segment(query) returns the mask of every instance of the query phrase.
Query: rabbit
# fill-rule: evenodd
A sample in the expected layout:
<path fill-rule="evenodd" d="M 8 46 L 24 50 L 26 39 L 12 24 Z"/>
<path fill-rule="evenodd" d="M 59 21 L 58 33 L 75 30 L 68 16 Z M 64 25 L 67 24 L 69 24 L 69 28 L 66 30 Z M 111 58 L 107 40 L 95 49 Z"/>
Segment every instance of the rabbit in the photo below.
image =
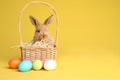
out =
<path fill-rule="evenodd" d="M 43 24 L 40 23 L 37 19 L 32 16 L 29 16 L 30 18 L 31 23 L 35 26 L 35 33 L 33 38 L 32 43 L 33 44 L 38 41 L 40 41 L 44 39 L 51 41 L 51 44 L 52 42 L 55 47 L 54 40 L 50 34 L 48 30 L 49 23 L 50 25 L 53 19 L 53 15 L 50 16 L 45 20 Z"/>

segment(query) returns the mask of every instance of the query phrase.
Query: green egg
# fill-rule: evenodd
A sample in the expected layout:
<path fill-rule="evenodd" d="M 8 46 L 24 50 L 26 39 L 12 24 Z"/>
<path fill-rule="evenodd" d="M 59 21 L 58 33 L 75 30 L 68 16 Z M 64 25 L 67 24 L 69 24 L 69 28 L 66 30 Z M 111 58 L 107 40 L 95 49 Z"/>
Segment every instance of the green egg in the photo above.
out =
<path fill-rule="evenodd" d="M 34 60 L 33 63 L 33 67 L 31 67 L 35 70 L 38 70 L 42 69 L 43 64 L 41 60 Z"/>

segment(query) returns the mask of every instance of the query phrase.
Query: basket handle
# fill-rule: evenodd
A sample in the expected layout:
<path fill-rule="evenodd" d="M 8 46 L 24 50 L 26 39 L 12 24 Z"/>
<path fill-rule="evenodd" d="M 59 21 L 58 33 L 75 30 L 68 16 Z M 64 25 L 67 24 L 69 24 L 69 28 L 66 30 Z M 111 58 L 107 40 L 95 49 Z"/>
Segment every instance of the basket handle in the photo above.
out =
<path fill-rule="evenodd" d="M 42 4 L 47 6 L 51 8 L 53 11 L 56 17 L 56 30 L 55 41 L 55 45 L 58 46 L 58 31 L 59 19 L 58 14 L 55 8 L 50 4 L 45 2 L 37 1 L 34 1 L 27 3 L 20 12 L 18 22 L 18 28 L 20 40 L 20 45 L 23 46 L 23 42 L 21 30 L 21 20 L 24 12 L 27 7 L 34 4 Z"/>

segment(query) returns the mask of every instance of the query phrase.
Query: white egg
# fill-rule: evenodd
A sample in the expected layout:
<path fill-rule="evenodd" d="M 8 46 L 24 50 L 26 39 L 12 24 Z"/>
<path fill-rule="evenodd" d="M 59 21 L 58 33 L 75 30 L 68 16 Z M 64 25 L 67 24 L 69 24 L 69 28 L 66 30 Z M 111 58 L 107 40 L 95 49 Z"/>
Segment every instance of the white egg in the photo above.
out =
<path fill-rule="evenodd" d="M 44 65 L 44 69 L 48 70 L 52 70 L 56 69 L 57 65 L 56 61 L 54 60 L 49 60 L 45 62 Z"/>

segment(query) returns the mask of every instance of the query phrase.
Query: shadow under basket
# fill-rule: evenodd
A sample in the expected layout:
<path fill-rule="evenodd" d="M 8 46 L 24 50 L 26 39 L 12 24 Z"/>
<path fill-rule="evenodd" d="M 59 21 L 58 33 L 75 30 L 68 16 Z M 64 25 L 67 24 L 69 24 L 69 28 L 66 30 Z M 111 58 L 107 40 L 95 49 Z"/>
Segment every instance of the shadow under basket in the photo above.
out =
<path fill-rule="evenodd" d="M 52 48 L 45 48 L 30 46 L 22 46 L 21 49 L 21 56 L 22 60 L 27 59 L 29 59 L 33 61 L 36 60 L 48 59 L 52 59 L 55 60 L 56 58 L 56 54 L 57 52 L 56 47 Z"/>

